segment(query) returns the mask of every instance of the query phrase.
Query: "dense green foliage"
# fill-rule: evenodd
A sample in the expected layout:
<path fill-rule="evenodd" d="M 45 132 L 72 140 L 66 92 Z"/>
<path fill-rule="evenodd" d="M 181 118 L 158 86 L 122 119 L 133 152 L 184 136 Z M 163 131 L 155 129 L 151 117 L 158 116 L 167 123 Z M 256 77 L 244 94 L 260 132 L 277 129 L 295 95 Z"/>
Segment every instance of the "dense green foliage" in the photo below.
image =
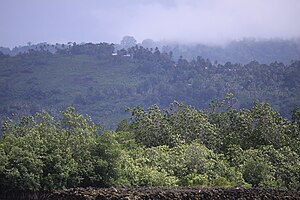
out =
<path fill-rule="evenodd" d="M 38 113 L 34 116 L 25 116 L 18 121 L 10 120 L 6 121 L 3 126 L 3 135 L 1 139 L 1 188 L 8 189 L 50 190 L 67 187 L 84 186 L 97 186 L 95 185 L 108 186 L 111 184 L 111 179 L 114 178 L 116 172 L 113 167 L 119 155 L 118 144 L 114 143 L 112 136 L 108 133 L 104 133 L 99 136 L 98 132 L 100 127 L 96 125 L 88 118 L 74 112 L 74 109 L 69 108 L 61 114 L 63 114 L 62 120 L 56 121 L 47 113 Z"/>
<path fill-rule="evenodd" d="M 152 105 L 146 110 L 136 106 L 127 110 L 133 115 L 130 120 L 124 120 L 120 122 L 116 131 L 108 131 L 91 121 L 90 117 L 77 114 L 73 108 L 67 108 L 59 119 L 55 119 L 47 113 L 37 113 L 33 116 L 25 116 L 20 119 L 7 119 L 3 125 L 3 133 L 0 139 L 0 188 L 7 190 L 53 190 L 61 188 L 94 186 L 98 187 L 119 186 L 232 186 L 236 185 L 248 187 L 252 186 L 294 189 L 299 188 L 300 172 L 300 153 L 299 149 L 300 137 L 299 110 L 295 109 L 292 121 L 284 118 L 265 103 L 256 103 L 249 109 L 235 110 L 233 104 L 235 100 L 229 93 L 223 101 L 213 102 L 208 110 L 199 110 L 195 108 L 175 101 L 166 108 L 161 109 L 156 105 Z"/>
<path fill-rule="evenodd" d="M 115 51 L 113 45 L 105 43 L 95 44 L 90 43 L 81 45 L 70 43 L 66 45 L 51 46 L 45 44 L 36 49 L 32 49 L 14 56 L 0 55 L 0 106 L 1 118 L 14 113 L 20 116 L 29 115 L 46 110 L 55 117 L 59 116 L 59 111 L 75 105 L 79 112 L 92 116 L 95 122 L 103 124 L 107 128 L 114 129 L 120 120 L 128 116 L 124 111 L 126 106 L 132 107 L 138 105 L 144 108 L 154 104 L 166 107 L 175 99 L 186 104 L 195 106 L 197 109 L 208 108 L 211 99 L 221 98 L 231 91 L 237 98 L 236 108 L 250 108 L 252 100 L 259 100 L 268 103 L 285 117 L 291 116 L 291 111 L 300 105 L 300 62 L 295 60 L 289 64 L 275 62 L 268 64 L 261 64 L 255 61 L 245 64 L 236 64 L 230 63 L 220 64 L 201 57 L 204 53 L 188 61 L 182 57 L 175 61 L 173 52 L 161 52 L 158 48 L 148 49 L 137 46 L 132 47 L 126 50 L 122 49 Z"/>

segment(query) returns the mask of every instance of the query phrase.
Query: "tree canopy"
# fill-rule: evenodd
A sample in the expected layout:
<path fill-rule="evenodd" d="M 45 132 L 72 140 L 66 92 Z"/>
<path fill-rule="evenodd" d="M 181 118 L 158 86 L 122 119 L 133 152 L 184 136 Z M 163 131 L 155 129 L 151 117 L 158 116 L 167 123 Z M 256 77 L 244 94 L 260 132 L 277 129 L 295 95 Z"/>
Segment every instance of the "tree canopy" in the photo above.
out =
<path fill-rule="evenodd" d="M 56 119 L 48 113 L 44 112 L 18 119 L 8 119 L 3 123 L 0 141 L 0 188 L 10 190 L 50 191 L 63 188 L 92 186 L 97 187 L 122 186 L 164 186 L 168 187 L 183 186 L 220 186 L 269 187 L 285 189 L 297 189 L 299 185 L 300 174 L 299 127 L 299 121 L 284 118 L 269 105 L 265 103 L 256 103 L 249 109 L 236 110 L 231 102 L 235 100 L 229 94 L 224 100 L 212 102 L 210 109 L 200 110 L 188 105 L 175 101 L 166 108 L 161 108 L 156 105 L 152 105 L 146 110 L 136 106 L 127 110 L 132 113 L 132 118 L 124 120 L 120 123 L 116 131 L 104 130 L 102 126 L 95 124 L 90 117 L 79 114 L 71 106 L 62 112 L 60 118 Z"/>

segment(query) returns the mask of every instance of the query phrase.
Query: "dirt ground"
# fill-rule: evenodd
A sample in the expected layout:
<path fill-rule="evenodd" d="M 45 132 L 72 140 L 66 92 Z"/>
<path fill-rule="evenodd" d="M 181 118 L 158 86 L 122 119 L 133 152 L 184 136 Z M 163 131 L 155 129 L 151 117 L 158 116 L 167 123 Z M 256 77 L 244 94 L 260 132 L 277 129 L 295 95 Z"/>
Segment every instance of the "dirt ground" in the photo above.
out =
<path fill-rule="evenodd" d="M 128 200 L 148 200 L 152 199 L 175 200 L 190 200 L 194 199 L 196 200 L 213 199 L 211 200 L 220 199 L 224 200 L 228 199 L 232 200 L 237 199 L 241 200 L 246 199 L 252 200 L 265 199 L 283 200 L 288 199 L 300 199 L 300 192 L 292 191 L 279 190 L 269 189 L 264 189 L 252 188 L 248 189 L 236 187 L 231 188 L 174 188 L 170 189 L 158 188 L 115 188 L 101 189 L 89 188 L 85 189 L 81 188 L 71 189 L 58 191 L 54 193 L 49 195 L 48 199 L 55 200 L 97 200 L 115 200 L 119 199 Z"/>
<path fill-rule="evenodd" d="M 261 199 L 266 200 L 270 199 L 275 200 L 300 199 L 300 192 L 292 191 L 268 189 L 256 188 L 248 188 L 250 189 L 236 187 L 228 188 L 152 188 L 144 188 L 78 188 L 61 190 L 51 193 L 46 193 L 12 192 L 0 192 L 0 200 L 120 200 L 161 200 L 204 200 L 208 199 L 215 200 L 247 200 L 245 199 L 254 200 L 259 200 Z"/>

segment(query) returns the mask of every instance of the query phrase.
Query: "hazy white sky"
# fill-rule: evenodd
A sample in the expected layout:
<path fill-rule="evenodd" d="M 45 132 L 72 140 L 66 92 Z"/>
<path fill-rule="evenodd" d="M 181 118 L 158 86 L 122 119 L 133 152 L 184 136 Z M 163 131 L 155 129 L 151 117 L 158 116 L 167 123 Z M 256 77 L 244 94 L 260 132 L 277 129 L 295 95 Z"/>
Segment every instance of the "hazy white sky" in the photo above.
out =
<path fill-rule="evenodd" d="M 0 46 L 13 47 L 17 45 L 24 45 L 29 41 L 35 43 L 43 42 L 56 43 L 65 43 L 70 41 L 83 42 L 112 42 L 119 43 L 124 35 L 132 35 L 141 43 L 143 39 L 150 38 L 156 40 L 167 40 L 183 42 L 217 43 L 223 43 L 224 41 L 248 37 L 264 39 L 273 38 L 282 38 L 286 39 L 300 37 L 300 0 L 0 0 Z"/>

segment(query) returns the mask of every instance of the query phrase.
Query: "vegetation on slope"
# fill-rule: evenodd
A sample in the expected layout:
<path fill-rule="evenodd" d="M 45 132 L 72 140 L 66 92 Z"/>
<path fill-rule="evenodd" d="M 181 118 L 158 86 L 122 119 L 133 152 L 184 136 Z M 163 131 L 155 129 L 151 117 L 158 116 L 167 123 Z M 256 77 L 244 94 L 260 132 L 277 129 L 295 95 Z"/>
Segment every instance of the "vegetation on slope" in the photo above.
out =
<path fill-rule="evenodd" d="M 80 45 L 74 43 L 58 49 L 53 53 L 45 47 L 38 50 L 33 50 L 13 56 L 0 55 L 0 95 L 1 99 L 0 106 L 1 117 L 8 116 L 14 113 L 20 116 L 31 114 L 45 110 L 55 117 L 59 117 L 59 111 L 65 109 L 69 106 L 75 106 L 81 113 L 88 114 L 96 121 L 111 129 L 115 128 L 119 121 L 128 116 L 124 111 L 126 106 L 132 107 L 138 105 L 144 108 L 156 104 L 164 107 L 169 105 L 175 99 L 198 108 L 208 108 L 208 104 L 212 99 L 221 98 L 228 92 L 234 93 L 237 98 L 236 108 L 250 108 L 252 101 L 257 100 L 267 102 L 284 116 L 290 116 L 292 110 L 300 105 L 300 61 L 293 61 L 290 65 L 276 62 L 269 64 L 261 64 L 255 61 L 245 64 L 237 64 L 227 63 L 223 65 L 198 57 L 189 61 L 182 57 L 175 62 L 173 52 L 163 53 L 157 49 L 148 49 L 137 46 L 132 47 L 126 50 L 122 49 L 115 52 L 113 45 L 105 43 L 95 44 L 91 43 Z"/>

